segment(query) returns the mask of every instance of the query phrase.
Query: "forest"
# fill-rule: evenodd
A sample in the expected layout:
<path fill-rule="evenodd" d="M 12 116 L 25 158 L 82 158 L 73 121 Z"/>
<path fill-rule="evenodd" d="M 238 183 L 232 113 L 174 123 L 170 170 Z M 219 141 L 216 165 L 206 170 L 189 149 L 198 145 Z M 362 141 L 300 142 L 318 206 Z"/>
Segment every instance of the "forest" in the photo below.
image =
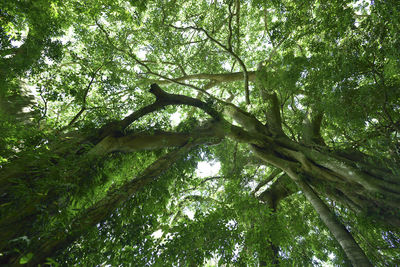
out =
<path fill-rule="evenodd" d="M 21 0 L 1 0 L 0 8 L 0 265 L 5 266 L 379 266 L 400 266 L 400 2 L 395 0 Z"/>

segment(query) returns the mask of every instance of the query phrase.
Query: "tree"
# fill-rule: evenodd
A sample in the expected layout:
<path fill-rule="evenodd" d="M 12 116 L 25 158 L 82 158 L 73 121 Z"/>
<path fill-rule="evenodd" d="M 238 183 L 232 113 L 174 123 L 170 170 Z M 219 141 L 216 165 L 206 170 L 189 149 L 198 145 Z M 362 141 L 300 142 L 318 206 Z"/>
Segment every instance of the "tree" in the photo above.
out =
<path fill-rule="evenodd" d="M 20 16 L 34 20 L 34 11 L 11 4 L 2 9 L 8 24 L 0 38 L 9 47 L 1 51 L 7 61 L 18 62 L 18 51 L 30 44 L 30 32 L 35 33 L 39 24 L 45 30 L 56 24 L 57 31 L 45 31 L 35 37 L 40 45 L 45 38 L 58 43 L 57 57 L 51 57 L 53 51 L 42 44 L 14 71 L 4 71 L 5 97 L 15 88 L 18 96 L 21 85 L 32 88 L 37 95 L 36 103 L 22 102 L 34 110 L 27 119 L 11 121 L 10 114 L 4 117 L 2 138 L 0 246 L 2 263 L 13 265 L 50 263 L 81 264 L 185 265 L 196 266 L 216 257 L 220 264 L 229 263 L 252 266 L 317 264 L 321 261 L 359 266 L 398 264 L 400 183 L 399 174 L 399 54 L 398 23 L 387 23 L 400 18 L 397 1 L 380 3 L 345 1 L 322 3 L 315 1 L 190 1 L 105 1 L 47 2 L 42 6 L 53 20 L 27 24 L 29 34 L 19 48 L 9 41 L 11 32 L 24 33 Z M 203 160 L 219 162 L 222 169 L 214 176 L 202 178 L 195 174 L 197 163 Z M 179 115 L 179 123 L 169 119 Z"/>

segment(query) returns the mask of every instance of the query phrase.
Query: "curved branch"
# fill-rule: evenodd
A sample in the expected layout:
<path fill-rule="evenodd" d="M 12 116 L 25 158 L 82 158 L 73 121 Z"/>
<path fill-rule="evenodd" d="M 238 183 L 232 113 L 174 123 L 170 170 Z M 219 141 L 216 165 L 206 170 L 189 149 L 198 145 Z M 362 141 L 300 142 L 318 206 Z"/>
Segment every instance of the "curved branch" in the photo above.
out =
<path fill-rule="evenodd" d="M 256 194 L 260 189 L 260 188 L 264 186 L 273 180 L 278 174 L 282 172 L 280 169 L 274 169 L 270 175 L 265 179 L 259 183 L 253 191 L 253 194 Z"/>
<path fill-rule="evenodd" d="M 259 195 L 258 197 L 261 201 L 265 202 L 270 206 L 273 211 L 276 211 L 279 203 L 281 200 L 297 192 L 299 190 L 296 190 L 294 184 L 289 177 L 285 174 L 283 174 L 266 190 Z"/>
<path fill-rule="evenodd" d="M 174 79 L 162 80 L 150 80 L 150 81 L 161 85 L 168 84 L 175 82 L 178 82 L 192 80 L 211 80 L 219 83 L 224 82 L 231 82 L 243 80 L 244 74 L 243 72 L 235 72 L 231 73 L 223 73 L 213 74 L 203 73 L 187 75 L 182 76 Z M 256 76 L 256 72 L 254 71 L 248 71 L 248 80 L 251 81 L 255 81 Z"/>
<path fill-rule="evenodd" d="M 156 84 L 152 84 L 149 92 L 153 94 L 156 98 L 155 102 L 136 111 L 132 113 L 120 121 L 111 123 L 106 125 L 99 130 L 99 134 L 94 138 L 97 140 L 91 140 L 96 143 L 110 135 L 114 135 L 115 132 L 120 133 L 124 130 L 131 124 L 135 121 L 144 116 L 153 112 L 160 110 L 165 107 L 169 105 L 187 105 L 199 108 L 203 110 L 213 118 L 218 121 L 222 119 L 222 115 L 208 104 L 200 100 L 192 98 L 187 96 L 175 94 L 170 94 L 164 91 Z"/>

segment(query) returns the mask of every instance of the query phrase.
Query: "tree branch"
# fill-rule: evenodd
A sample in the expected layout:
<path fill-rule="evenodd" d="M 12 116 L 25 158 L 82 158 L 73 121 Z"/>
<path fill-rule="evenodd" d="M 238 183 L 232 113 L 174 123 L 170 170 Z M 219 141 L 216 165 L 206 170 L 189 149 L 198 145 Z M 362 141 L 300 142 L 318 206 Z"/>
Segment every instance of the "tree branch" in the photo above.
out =
<path fill-rule="evenodd" d="M 186 30 L 191 29 L 203 32 L 208 38 L 219 46 L 227 52 L 234 58 L 238 61 L 243 71 L 244 80 L 245 92 L 246 103 L 250 105 L 249 90 L 249 75 L 246 67 L 244 63 L 239 56 L 234 53 L 232 49 L 224 45 L 220 42 L 211 36 L 204 28 L 198 27 L 188 26 L 190 27 L 179 27 L 172 25 L 168 25 L 176 29 L 181 30 Z"/>
<path fill-rule="evenodd" d="M 322 146 L 325 146 L 325 143 L 321 135 L 320 128 L 321 130 L 321 125 L 323 118 L 323 113 L 321 112 L 315 112 L 311 111 L 311 114 L 308 114 L 304 120 L 303 125 L 304 130 L 303 131 L 303 140 L 305 144 L 314 144 Z"/>
<path fill-rule="evenodd" d="M 277 179 L 268 189 L 261 193 L 258 197 L 261 201 L 266 202 L 270 206 L 273 211 L 277 211 L 276 210 L 280 201 L 298 191 L 289 177 L 285 174 L 284 174 L 277 178 Z"/>
<path fill-rule="evenodd" d="M 236 13 L 235 11 L 236 19 L 236 23 L 237 29 L 236 33 L 237 39 L 237 46 L 236 51 L 239 51 L 240 49 L 240 0 L 236 0 L 235 2 L 236 6 Z"/>
<path fill-rule="evenodd" d="M 256 194 L 260 188 L 272 181 L 278 174 L 282 172 L 280 169 L 274 169 L 272 173 L 265 179 L 259 183 L 255 189 L 253 190 L 253 194 Z"/>
<path fill-rule="evenodd" d="M 121 152 L 126 153 L 141 150 L 151 150 L 172 147 L 178 147 L 183 145 L 193 139 L 206 138 L 210 138 L 215 137 L 218 142 L 223 136 L 222 132 L 218 130 L 217 124 L 211 124 L 211 126 L 206 128 L 197 128 L 189 133 L 182 133 L 158 131 L 159 132 L 153 134 L 141 133 L 136 133 L 118 137 L 110 135 L 104 138 L 89 151 L 88 154 L 99 156 L 114 152 Z"/>
<path fill-rule="evenodd" d="M 232 51 L 232 31 L 233 33 L 232 26 L 232 21 L 234 14 L 232 13 L 232 9 L 233 1 L 231 1 L 230 3 L 229 1 L 228 8 L 229 15 L 228 20 L 228 31 L 229 31 L 228 35 L 228 39 L 227 41 L 228 45 L 227 49 L 231 51 Z"/>
<path fill-rule="evenodd" d="M 280 105 L 279 100 L 276 93 L 274 92 L 271 93 L 267 93 L 265 89 L 263 87 L 261 92 L 263 99 L 267 104 L 267 109 L 265 113 L 267 118 L 267 123 L 269 127 L 272 132 L 278 135 L 284 135 L 284 133 L 282 129 L 282 121 L 280 111 Z"/>
<path fill-rule="evenodd" d="M 92 76 L 90 81 L 85 90 L 84 93 L 82 101 L 82 106 L 80 110 L 68 124 L 67 127 L 69 127 L 73 125 L 78 119 L 81 115 L 86 109 L 86 102 L 87 96 L 89 92 L 97 74 L 104 65 L 103 63 L 102 65 L 95 70 Z"/>
<path fill-rule="evenodd" d="M 288 170 L 287 173 L 290 177 L 299 187 L 308 200 L 317 212 L 322 220 L 336 239 L 343 249 L 347 256 L 351 261 L 354 266 L 372 266 L 367 257 L 363 251 L 356 242 L 353 237 L 340 221 L 338 220 L 334 214 L 302 177 L 291 170 Z"/>
<path fill-rule="evenodd" d="M 225 73 L 213 74 L 203 73 L 187 75 L 182 76 L 178 78 L 171 79 L 165 80 L 150 80 L 151 82 L 156 83 L 160 85 L 170 84 L 171 83 L 183 81 L 194 80 L 206 80 L 215 81 L 216 83 L 227 82 L 231 82 L 243 80 L 244 74 L 243 72 L 234 72 L 232 73 Z M 248 77 L 249 81 L 255 81 L 256 76 L 256 72 L 254 71 L 248 71 Z"/>

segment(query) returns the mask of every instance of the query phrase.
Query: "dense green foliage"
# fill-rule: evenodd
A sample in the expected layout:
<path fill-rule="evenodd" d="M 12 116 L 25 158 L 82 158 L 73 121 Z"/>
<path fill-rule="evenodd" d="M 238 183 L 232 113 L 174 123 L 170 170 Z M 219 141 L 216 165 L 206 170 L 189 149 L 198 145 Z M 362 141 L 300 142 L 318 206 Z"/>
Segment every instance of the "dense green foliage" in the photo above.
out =
<path fill-rule="evenodd" d="M 331 1 L 297 0 L 167 1 L 101 0 L 71 1 L 51 0 L 29 1 L 2 1 L 0 5 L 0 189 L 0 255 L 1 263 L 26 264 L 35 258 L 44 241 L 55 237 L 70 240 L 44 257 L 44 261 L 54 266 L 90 266 L 101 265 L 124 266 L 275 266 L 351 266 L 348 257 L 332 234 L 286 170 L 262 159 L 251 149 L 260 145 L 232 133 L 226 126 L 231 123 L 251 132 L 226 109 L 232 103 L 272 129 L 268 141 L 275 155 L 294 162 L 290 156 L 275 148 L 281 146 L 275 115 L 280 114 L 283 135 L 292 142 L 319 168 L 334 176 L 323 163 L 344 160 L 337 167 L 341 182 L 313 176 L 304 178 L 355 239 L 374 266 L 395 266 L 400 263 L 400 73 L 400 4 L 396 1 Z M 157 107 L 123 126 L 124 118 L 152 104 L 158 95 L 148 90 L 154 82 L 167 92 L 199 99 L 209 108 L 179 104 Z M 200 142 L 189 152 L 172 159 L 170 166 L 153 176 L 151 168 L 182 147 L 179 141 L 166 139 L 178 132 L 191 143 Z M 211 108 L 224 116 L 223 136 L 218 131 L 198 141 L 199 136 L 217 119 L 210 120 Z M 371 182 L 374 191 L 356 186 L 345 164 L 376 179 Z M 143 186 L 132 189 L 132 195 L 120 198 L 129 183 L 143 180 Z M 202 176 L 199 167 L 205 162 L 218 167 Z M 132 136 L 140 139 L 144 146 L 137 148 L 125 141 Z M 119 147 L 108 149 L 106 141 L 121 138 Z M 147 147 L 154 136 L 165 141 Z M 101 215 L 91 215 L 93 210 L 101 210 Z"/>

